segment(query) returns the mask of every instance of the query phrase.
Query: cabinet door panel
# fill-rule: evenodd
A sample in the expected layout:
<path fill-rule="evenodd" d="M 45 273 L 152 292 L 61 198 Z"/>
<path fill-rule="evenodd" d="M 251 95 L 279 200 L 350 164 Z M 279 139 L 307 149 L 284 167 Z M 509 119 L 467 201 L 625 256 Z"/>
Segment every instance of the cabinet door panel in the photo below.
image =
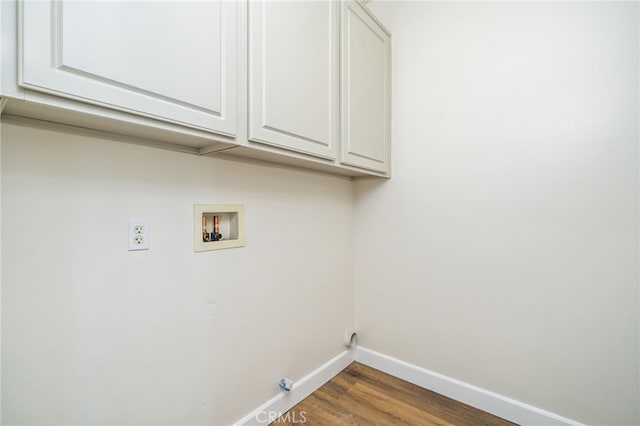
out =
<path fill-rule="evenodd" d="M 22 8 L 22 24 L 23 32 L 21 85 L 33 89 L 202 129 L 233 135 L 236 131 L 236 3 L 223 1 L 199 2 L 173 2 L 159 1 L 129 2 L 107 1 L 57 1 L 24 1 Z"/>
<path fill-rule="evenodd" d="M 338 81 L 339 76 L 338 55 L 338 3 L 331 1 L 267 1 L 250 2 L 249 21 L 249 135 L 251 140 L 325 158 L 335 159 L 339 134 L 338 110 L 339 106 Z"/>
<path fill-rule="evenodd" d="M 343 127 L 341 157 L 341 163 L 385 173 L 389 171 L 390 137 L 390 36 L 358 3 L 350 1 L 343 5 L 342 73 L 343 90 L 342 95 Z"/>

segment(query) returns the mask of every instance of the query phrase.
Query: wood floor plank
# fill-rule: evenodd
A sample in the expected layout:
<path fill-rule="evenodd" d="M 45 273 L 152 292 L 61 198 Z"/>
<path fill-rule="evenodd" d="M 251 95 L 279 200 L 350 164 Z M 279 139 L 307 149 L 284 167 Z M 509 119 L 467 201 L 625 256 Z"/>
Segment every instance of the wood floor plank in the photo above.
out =
<path fill-rule="evenodd" d="M 506 426 L 514 424 L 505 420 L 389 375 L 361 364 L 354 362 L 344 370 L 301 402 L 272 424 L 277 425 L 297 425 L 301 424 L 322 426 L 339 425 L 384 426 L 389 425 L 460 426 Z"/>

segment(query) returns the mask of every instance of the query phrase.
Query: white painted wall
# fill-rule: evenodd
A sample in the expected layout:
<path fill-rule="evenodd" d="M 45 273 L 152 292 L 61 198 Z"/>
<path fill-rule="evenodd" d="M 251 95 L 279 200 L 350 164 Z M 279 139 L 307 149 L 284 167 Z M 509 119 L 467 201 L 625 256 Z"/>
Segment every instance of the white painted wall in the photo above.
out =
<path fill-rule="evenodd" d="M 393 34 L 393 178 L 389 181 L 364 181 L 356 183 L 355 274 L 356 323 L 363 346 L 588 424 L 633 425 L 639 424 L 638 233 L 639 10 L 637 2 L 469 2 L 375 2 L 369 6 Z"/>
<path fill-rule="evenodd" d="M 2 128 L 2 355 L 3 424 L 114 425 L 137 424 L 228 425 L 278 393 L 277 381 L 285 375 L 297 380 L 342 351 L 342 332 L 353 324 L 352 276 L 353 183 L 332 177 L 205 158 L 46 129 L 3 123 Z M 193 207 L 195 203 L 244 203 L 246 211 L 247 247 L 204 253 L 193 253 Z M 127 220 L 131 217 L 149 217 L 151 250 L 142 252 L 127 252 Z"/>
<path fill-rule="evenodd" d="M 354 219 L 352 184 L 337 178 L 204 158 L 28 126 L 2 123 L 2 419 L 4 424 L 229 424 L 277 393 L 275 382 L 285 374 L 297 379 L 341 352 L 342 331 L 353 322 L 352 284 L 355 280 L 356 320 L 363 346 L 589 424 L 638 424 L 639 331 L 638 322 L 638 15 L 638 3 L 372 3 L 371 8 L 393 34 L 393 180 L 357 182 Z M 193 254 L 191 205 L 204 202 L 244 203 L 247 211 L 247 248 Z M 127 218 L 143 216 L 151 220 L 151 251 L 126 252 Z"/>

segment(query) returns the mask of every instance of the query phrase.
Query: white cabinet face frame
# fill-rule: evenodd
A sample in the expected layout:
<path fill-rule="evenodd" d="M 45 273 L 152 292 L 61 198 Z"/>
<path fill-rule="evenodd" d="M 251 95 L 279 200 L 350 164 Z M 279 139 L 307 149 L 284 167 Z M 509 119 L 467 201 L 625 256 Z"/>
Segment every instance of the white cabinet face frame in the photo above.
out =
<path fill-rule="evenodd" d="M 354 1 L 345 1 L 342 8 L 341 73 L 342 90 L 341 94 L 342 126 L 341 163 L 378 172 L 389 173 L 390 164 L 390 74 L 391 48 L 390 35 L 361 5 Z"/>
<path fill-rule="evenodd" d="M 186 126 L 233 136 L 237 129 L 237 89 L 236 85 L 237 63 L 237 19 L 239 3 L 224 0 L 200 2 L 160 1 L 108 1 L 24 0 L 19 3 L 19 85 L 29 89 L 107 107 Z"/>
<path fill-rule="evenodd" d="M 327 159 L 336 159 L 339 142 L 339 2 L 326 0 L 290 1 L 256 0 L 249 3 L 249 140 Z"/>

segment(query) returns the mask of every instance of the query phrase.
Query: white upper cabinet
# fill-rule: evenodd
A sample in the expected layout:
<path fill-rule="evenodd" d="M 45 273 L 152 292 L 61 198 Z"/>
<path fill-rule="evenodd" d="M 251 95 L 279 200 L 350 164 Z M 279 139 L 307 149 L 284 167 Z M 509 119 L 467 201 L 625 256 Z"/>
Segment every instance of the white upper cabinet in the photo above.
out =
<path fill-rule="evenodd" d="M 64 1 L 25 0 L 21 3 L 20 25 L 22 42 L 19 61 L 19 85 L 25 88 L 103 106 L 194 128 L 229 135 L 236 135 L 237 15 L 237 3 L 229 1 Z"/>
<path fill-rule="evenodd" d="M 340 3 L 335 1 L 289 1 L 257 0 L 249 3 L 249 61 L 248 70 L 249 92 L 248 118 L 249 140 L 326 159 L 336 159 L 339 143 L 339 17 Z"/>
<path fill-rule="evenodd" d="M 345 1 L 342 8 L 341 72 L 342 89 L 341 96 L 342 120 L 341 163 L 378 172 L 388 173 L 390 160 L 390 34 L 356 1 Z"/>
<path fill-rule="evenodd" d="M 390 176 L 390 35 L 360 2 L 347 0 L 0 0 L 2 59 L 0 63 L 0 91 L 6 116 L 18 115 L 113 133 L 164 147 L 197 154 L 243 157 L 351 176 Z"/>

